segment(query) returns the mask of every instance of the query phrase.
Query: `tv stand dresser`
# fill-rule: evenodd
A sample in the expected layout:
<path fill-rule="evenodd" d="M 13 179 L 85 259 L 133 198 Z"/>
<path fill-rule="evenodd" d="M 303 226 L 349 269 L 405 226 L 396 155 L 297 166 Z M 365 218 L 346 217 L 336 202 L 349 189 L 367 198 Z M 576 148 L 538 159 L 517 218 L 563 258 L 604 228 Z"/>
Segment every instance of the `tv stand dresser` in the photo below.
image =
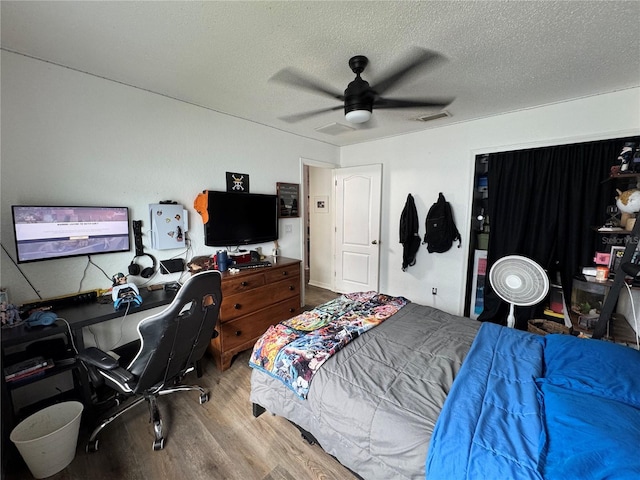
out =
<path fill-rule="evenodd" d="M 219 335 L 210 342 L 209 350 L 218 369 L 223 371 L 230 367 L 234 356 L 243 351 L 252 348 L 259 337 L 267 330 L 269 326 L 296 315 L 301 312 L 301 291 L 300 260 L 278 257 L 276 262 L 272 257 L 267 257 L 272 266 L 242 270 L 234 274 L 227 272 L 222 272 L 222 290 L 223 298 L 218 329 Z"/>

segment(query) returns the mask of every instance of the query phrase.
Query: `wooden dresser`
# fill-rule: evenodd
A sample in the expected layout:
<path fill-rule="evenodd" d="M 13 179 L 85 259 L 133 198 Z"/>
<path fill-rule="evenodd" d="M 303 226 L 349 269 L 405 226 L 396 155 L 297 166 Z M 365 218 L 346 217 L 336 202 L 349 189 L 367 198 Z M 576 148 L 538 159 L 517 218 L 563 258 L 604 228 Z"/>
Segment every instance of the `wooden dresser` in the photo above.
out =
<path fill-rule="evenodd" d="M 243 270 L 235 274 L 227 272 L 222 273 L 222 287 L 223 299 L 220 310 L 219 336 L 211 340 L 209 351 L 213 357 L 217 368 L 223 371 L 230 367 L 233 357 L 240 352 L 252 348 L 258 338 L 266 331 L 269 326 L 296 315 L 301 311 L 301 291 L 300 260 L 279 257 L 276 263 L 270 258 L 266 258 L 272 262 L 272 266 Z"/>

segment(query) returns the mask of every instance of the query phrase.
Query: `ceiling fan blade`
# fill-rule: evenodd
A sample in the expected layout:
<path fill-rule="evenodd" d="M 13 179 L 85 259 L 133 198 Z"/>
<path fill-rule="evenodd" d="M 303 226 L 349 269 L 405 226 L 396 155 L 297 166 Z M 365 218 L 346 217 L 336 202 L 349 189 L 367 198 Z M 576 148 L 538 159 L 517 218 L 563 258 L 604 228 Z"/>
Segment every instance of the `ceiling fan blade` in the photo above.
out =
<path fill-rule="evenodd" d="M 372 88 L 380 95 L 392 87 L 400 84 L 405 77 L 413 71 L 419 68 L 434 68 L 446 61 L 446 57 L 436 52 L 418 48 L 414 48 L 415 54 L 407 58 L 407 60 L 393 71 L 383 76 Z"/>
<path fill-rule="evenodd" d="M 282 120 L 289 123 L 293 123 L 307 119 L 317 115 L 331 111 L 340 110 L 344 108 L 343 105 L 333 107 L 320 109 L 296 114 L 279 117 Z"/>
<path fill-rule="evenodd" d="M 431 100 L 417 99 L 389 99 L 379 98 L 374 101 L 374 110 L 379 109 L 404 108 L 412 108 L 427 107 L 444 108 L 453 102 L 454 98 L 435 99 Z"/>
<path fill-rule="evenodd" d="M 309 77 L 291 68 L 285 68 L 272 76 L 269 80 L 275 82 L 310 91 L 314 93 L 321 94 L 344 102 L 344 96 L 342 92 L 331 87 L 315 79 Z"/>

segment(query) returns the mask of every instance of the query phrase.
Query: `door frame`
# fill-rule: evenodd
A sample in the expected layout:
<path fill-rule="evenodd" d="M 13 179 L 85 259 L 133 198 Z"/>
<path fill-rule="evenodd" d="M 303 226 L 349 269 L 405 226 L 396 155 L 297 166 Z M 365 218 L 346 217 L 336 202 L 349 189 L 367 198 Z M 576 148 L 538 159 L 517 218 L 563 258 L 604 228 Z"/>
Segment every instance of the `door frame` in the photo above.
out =
<path fill-rule="evenodd" d="M 328 162 L 320 161 L 304 157 L 300 157 L 300 172 L 301 186 L 299 199 L 301 216 L 300 228 L 302 272 L 301 277 L 301 297 L 302 305 L 305 305 L 305 273 L 304 268 L 307 260 L 306 257 L 306 227 L 308 220 L 308 197 L 309 193 L 305 181 L 305 167 L 309 167 L 324 168 L 332 170 L 340 168 L 340 165 Z M 335 236 L 331 234 L 331 258 L 326 260 L 330 263 L 331 270 L 335 272 Z M 334 205 L 335 193 L 335 188 L 332 186 L 331 191 L 330 205 Z M 331 218 L 332 224 L 332 232 L 335 232 L 335 214 Z M 331 289 L 334 290 L 335 286 L 335 277 L 331 278 Z"/>

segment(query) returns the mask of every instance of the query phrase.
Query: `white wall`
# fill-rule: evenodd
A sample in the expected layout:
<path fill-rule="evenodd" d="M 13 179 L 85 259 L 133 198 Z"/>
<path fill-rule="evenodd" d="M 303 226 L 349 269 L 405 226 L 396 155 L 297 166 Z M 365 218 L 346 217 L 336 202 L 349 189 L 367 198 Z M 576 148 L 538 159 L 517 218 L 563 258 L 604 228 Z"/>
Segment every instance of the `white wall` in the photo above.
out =
<path fill-rule="evenodd" d="M 330 145 L 299 137 L 130 87 L 2 51 L 1 241 L 15 259 L 10 209 L 11 204 L 74 203 L 129 205 L 133 218 L 147 222 L 147 204 L 170 198 L 189 208 L 193 255 L 210 254 L 214 250 L 203 245 L 203 225 L 192 207 L 195 196 L 204 189 L 225 189 L 225 172 L 232 171 L 250 174 L 252 192 L 275 193 L 275 182 L 301 183 L 301 158 L 347 166 L 383 163 L 383 193 L 380 288 L 386 293 L 401 294 L 418 303 L 433 305 L 453 313 L 462 313 L 464 303 L 474 156 L 481 153 L 639 134 L 640 128 L 640 89 L 633 89 L 424 131 L 338 149 Z M 422 246 L 415 266 L 401 272 L 402 250 L 398 238 L 398 221 L 408 192 L 414 195 L 421 219 L 441 190 L 451 203 L 464 244 L 443 254 L 428 254 Z M 89 266 L 83 279 L 87 258 L 79 258 L 21 265 L 22 270 L 44 298 L 111 286 L 109 282 L 95 266 Z M 3 251 L 0 257 L 0 284 L 8 288 L 12 301 L 19 304 L 37 297 Z M 285 234 L 282 223 L 280 245 L 285 256 L 301 258 L 302 218 L 286 220 L 292 224 L 291 234 Z M 91 257 L 109 275 L 126 270 L 133 254 L 115 254 Z M 163 260 L 180 251 L 157 252 L 145 249 Z M 152 283 L 169 280 L 172 276 L 157 276 Z M 431 296 L 431 287 L 438 287 L 438 296 Z M 149 247 L 149 237 L 145 234 L 145 246 Z"/>
<path fill-rule="evenodd" d="M 474 164 L 476 154 L 541 146 L 636 135 L 640 132 L 640 89 L 636 88 L 609 94 L 541 107 L 391 138 L 341 148 L 341 167 L 379 163 L 383 164 L 383 182 L 380 290 L 389 294 L 405 296 L 414 302 L 434 306 L 453 313 L 463 314 L 465 296 Z M 420 236 L 424 235 L 424 219 L 431 204 L 436 201 L 439 191 L 443 193 L 452 206 L 456 223 L 464 241 L 460 249 L 454 247 L 444 254 L 429 254 L 423 245 L 419 251 L 416 265 L 402 273 L 402 246 L 398 239 L 399 220 L 408 192 L 414 196 L 421 221 Z M 432 286 L 437 288 L 437 296 L 431 296 Z"/>
<path fill-rule="evenodd" d="M 300 137 L 141 90 L 3 51 L 1 57 L 2 144 L 1 183 L 1 242 L 15 260 L 15 251 L 11 220 L 11 204 L 121 205 L 130 207 L 132 219 L 143 220 L 145 250 L 162 260 L 178 254 L 180 250 L 153 251 L 150 247 L 148 204 L 168 199 L 181 203 L 189 210 L 191 255 L 212 254 L 216 249 L 204 246 L 202 221 L 193 208 L 194 198 L 203 190 L 226 190 L 225 173 L 229 171 L 249 174 L 251 192 L 275 194 L 277 182 L 301 183 L 299 165 L 302 157 L 337 165 L 340 149 L 328 144 Z M 110 282 L 96 266 L 88 265 L 86 256 L 77 258 L 19 265 L 42 297 L 46 298 L 111 286 Z M 3 250 L 0 256 L 0 284 L 9 289 L 10 301 L 18 304 L 38 298 Z M 287 234 L 281 220 L 279 245 L 284 256 L 301 258 L 301 219 L 286 219 L 292 227 Z M 91 259 L 110 276 L 120 271 L 126 272 L 134 250 L 126 254 L 95 255 Z M 171 275 L 158 275 L 148 283 L 157 283 L 175 279 Z M 270 253 L 273 245 L 267 244 L 263 250 Z M 144 279 L 132 277 L 140 285 Z"/>

